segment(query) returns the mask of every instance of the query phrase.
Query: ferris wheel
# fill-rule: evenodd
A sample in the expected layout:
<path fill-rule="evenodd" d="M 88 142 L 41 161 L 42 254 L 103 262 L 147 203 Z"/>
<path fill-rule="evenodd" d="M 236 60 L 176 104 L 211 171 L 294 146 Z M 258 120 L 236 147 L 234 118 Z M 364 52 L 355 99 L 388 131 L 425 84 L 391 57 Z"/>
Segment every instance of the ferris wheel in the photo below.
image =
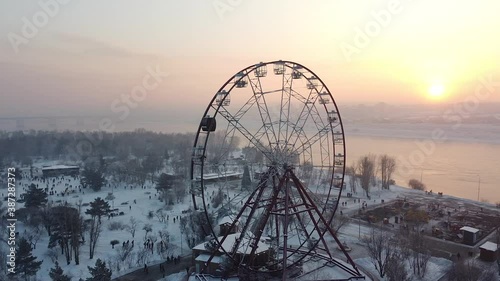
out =
<path fill-rule="evenodd" d="M 280 60 L 252 65 L 236 73 L 217 91 L 205 110 L 196 135 L 193 149 L 191 169 L 191 191 L 194 208 L 204 214 L 204 228 L 208 237 L 204 247 L 208 251 L 200 272 L 218 273 L 222 275 L 259 273 L 286 278 L 308 274 L 303 265 L 312 259 L 323 259 L 342 268 L 351 275 L 359 278 L 361 274 L 330 227 L 335 214 L 344 184 L 345 162 L 345 141 L 343 128 L 337 105 L 331 93 L 321 79 L 309 69 L 298 63 Z M 340 263 L 333 257 L 332 242 L 342 251 L 348 263 Z"/>

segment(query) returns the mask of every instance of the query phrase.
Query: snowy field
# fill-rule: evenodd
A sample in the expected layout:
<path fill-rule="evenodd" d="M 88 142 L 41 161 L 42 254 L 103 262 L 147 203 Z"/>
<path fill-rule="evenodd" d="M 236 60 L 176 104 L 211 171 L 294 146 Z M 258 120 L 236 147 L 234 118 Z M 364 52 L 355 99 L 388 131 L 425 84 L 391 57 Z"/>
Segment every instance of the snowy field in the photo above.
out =
<path fill-rule="evenodd" d="M 182 235 L 179 220 L 184 215 L 183 211 L 190 209 L 192 205 L 190 197 L 186 196 L 183 202 L 168 207 L 158 200 L 158 194 L 153 183 L 148 181 L 143 188 L 122 184 L 113 186 L 106 185 L 101 191 L 95 192 L 89 189 L 79 189 L 80 180 L 67 176 L 61 179 L 57 178 L 54 183 L 52 177 L 48 184 L 41 181 L 32 181 L 25 179 L 18 182 L 18 194 L 24 193 L 26 188 L 32 183 L 38 184 L 40 188 L 53 187 L 58 195 L 49 195 L 48 199 L 50 203 L 55 205 L 66 202 L 74 206 L 89 203 L 97 197 L 106 198 L 111 191 L 115 198 L 109 202 L 113 209 L 117 209 L 125 214 L 109 218 L 103 218 L 103 230 L 97 244 L 94 258 L 90 261 L 88 240 L 80 249 L 80 265 L 75 265 L 73 260 L 68 266 L 64 257 L 60 252 L 60 248 L 48 249 L 49 239 L 45 231 L 33 251 L 33 255 L 44 262 L 37 274 L 37 280 L 50 280 L 48 276 L 50 269 L 54 267 L 55 258 L 54 251 L 59 252 L 57 259 L 64 272 L 76 280 L 89 277 L 88 266 L 94 266 L 95 261 L 99 258 L 107 263 L 113 271 L 113 279 L 143 267 L 143 264 L 137 264 L 133 258 L 119 262 L 118 253 L 124 241 L 135 242 L 134 256 L 142 249 L 145 237 L 144 225 L 150 224 L 153 229 L 151 233 L 155 235 L 161 230 L 170 232 L 170 245 L 167 256 L 185 256 L 190 254 L 186 241 Z M 389 190 L 372 189 L 369 200 L 361 191 L 349 198 L 345 197 L 347 192 L 343 193 L 339 203 L 338 212 L 342 211 L 344 215 L 353 215 L 359 210 L 362 203 L 366 203 L 369 207 L 381 204 L 382 200 L 386 202 L 414 194 L 422 194 L 422 192 L 394 186 Z M 339 239 L 353 248 L 351 255 L 356 262 L 375 276 L 377 275 L 363 248 L 359 238 L 370 235 L 371 228 L 353 223 L 349 223 L 339 232 Z M 432 258 L 429 267 L 429 277 L 421 281 L 437 280 L 450 265 L 451 261 L 438 258 Z M 139 222 L 135 237 L 125 230 L 109 230 L 110 224 L 119 222 L 127 226 L 132 216 Z M 154 253 L 146 255 L 145 262 L 150 265 L 165 261 L 165 256 L 160 255 L 155 248 Z M 148 212 L 155 212 L 161 208 L 169 218 L 166 222 L 160 222 L 156 215 L 148 219 Z M 185 271 L 164 278 L 163 280 L 185 280 L 186 276 Z M 229 198 L 239 201 L 244 195 L 227 189 Z M 331 274 L 327 270 L 315 272 L 315 275 L 320 276 Z M 21 236 L 26 228 L 19 222 L 18 229 Z M 215 188 L 210 186 L 205 195 L 209 198 Z M 109 242 L 116 239 L 120 242 L 113 249 Z M 83 212 L 89 207 L 82 207 L 82 215 L 86 218 L 91 218 Z M 41 166 L 55 163 L 38 163 L 35 167 L 41 168 Z M 59 196 L 63 191 L 67 191 L 67 195 Z M 343 258 L 339 251 L 338 258 Z M 20 202 L 18 208 L 23 207 Z"/>
<path fill-rule="evenodd" d="M 135 242 L 134 253 L 143 248 L 145 233 L 143 229 L 145 224 L 150 224 L 153 230 L 151 234 L 158 236 L 158 230 L 165 230 L 169 231 L 171 244 L 168 254 L 175 257 L 190 254 L 186 241 L 182 241 L 179 220 L 184 215 L 182 211 L 191 208 L 191 202 L 186 195 L 185 202 L 174 205 L 171 209 L 167 209 L 164 203 L 158 200 L 158 195 L 153 183 L 147 182 L 144 189 L 123 184 L 119 184 L 116 188 L 106 185 L 101 191 L 95 192 L 88 188 L 79 190 L 79 180 L 66 176 L 63 180 L 57 179 L 55 183 L 50 179 L 49 189 L 53 186 L 58 195 L 68 188 L 69 194 L 64 196 L 54 195 L 48 195 L 49 202 L 55 205 L 66 202 L 74 206 L 78 205 L 80 201 L 84 204 L 89 203 L 97 197 L 106 198 L 109 192 L 113 192 L 115 199 L 109 202 L 111 209 L 117 209 L 125 214 L 111 218 L 102 217 L 103 227 L 95 251 L 94 259 L 89 260 L 89 248 L 87 236 L 86 243 L 80 247 L 80 265 L 75 265 L 73 260 L 68 266 L 58 246 L 53 249 L 59 253 L 57 260 L 64 271 L 75 280 L 89 277 L 88 265 L 93 267 L 98 258 L 106 262 L 108 266 L 112 263 L 113 278 L 143 267 L 143 264 L 136 264 L 132 259 L 117 265 L 118 253 L 124 241 Z M 48 274 L 54 263 L 51 258 L 53 250 L 48 248 L 49 237 L 45 231 L 33 251 L 33 255 L 43 262 L 36 276 L 40 280 L 50 280 Z M 119 222 L 127 226 L 132 216 L 139 222 L 134 238 L 125 230 L 108 230 L 111 223 Z M 31 183 L 38 184 L 40 189 L 47 186 L 40 181 L 20 180 L 17 187 L 18 195 L 23 193 Z M 151 211 L 155 212 L 161 208 L 170 218 L 164 223 L 160 223 L 156 216 L 150 219 L 147 214 Z M 145 257 L 147 264 L 156 264 L 165 260 L 155 249 L 153 254 L 149 254 Z M 18 230 L 21 236 L 26 228 L 19 221 Z M 90 207 L 82 207 L 82 214 L 85 220 L 91 217 L 83 213 Z M 116 239 L 120 242 L 113 249 L 109 242 Z M 22 207 L 23 203 L 18 203 L 18 208 Z"/>
<path fill-rule="evenodd" d="M 452 263 L 451 261 L 446 259 L 440 258 L 431 257 L 427 265 L 427 270 L 425 276 L 422 278 L 416 278 L 416 281 L 436 281 L 442 278 L 446 274 L 446 270 Z M 355 259 L 355 263 L 367 270 L 374 276 L 379 276 L 374 266 L 369 258 L 361 258 L 359 259 Z M 411 270 L 408 262 L 406 266 L 408 272 L 412 272 L 412 268 Z M 381 281 L 385 281 L 389 279 L 385 279 L 380 278 Z"/>

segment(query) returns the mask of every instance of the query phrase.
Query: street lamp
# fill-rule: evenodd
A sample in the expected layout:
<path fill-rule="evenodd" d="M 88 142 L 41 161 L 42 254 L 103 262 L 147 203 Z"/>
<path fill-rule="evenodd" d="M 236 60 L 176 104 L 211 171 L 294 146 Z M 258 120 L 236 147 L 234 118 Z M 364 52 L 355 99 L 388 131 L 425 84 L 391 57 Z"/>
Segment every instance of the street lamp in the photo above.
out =
<path fill-rule="evenodd" d="M 358 238 L 361 239 L 360 230 L 361 213 L 361 203 L 359 198 L 358 197 L 359 207 L 359 211 L 358 216 L 359 214 L 358 221 Z"/>
<path fill-rule="evenodd" d="M 477 174 L 478 178 L 478 194 L 477 201 L 480 201 L 480 189 L 481 179 L 479 174 Z"/>

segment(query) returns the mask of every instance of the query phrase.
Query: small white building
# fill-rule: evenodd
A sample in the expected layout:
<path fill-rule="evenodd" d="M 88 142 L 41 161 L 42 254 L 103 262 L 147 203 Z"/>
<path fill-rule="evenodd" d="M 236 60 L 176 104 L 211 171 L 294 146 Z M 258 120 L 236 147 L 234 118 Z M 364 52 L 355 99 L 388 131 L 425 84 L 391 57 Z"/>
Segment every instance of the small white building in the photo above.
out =
<path fill-rule="evenodd" d="M 480 259 L 481 259 L 488 262 L 492 262 L 496 260 L 498 255 L 498 245 L 495 243 L 491 242 L 487 241 L 489 242 L 486 242 L 479 247 L 480 249 Z"/>
<path fill-rule="evenodd" d="M 55 166 L 50 166 L 44 167 L 40 170 L 42 170 L 43 177 L 47 178 L 48 177 L 55 177 L 64 175 L 71 176 L 78 176 L 80 171 L 80 167 L 78 166 L 58 165 L 53 165 Z"/>
<path fill-rule="evenodd" d="M 194 247 L 192 254 L 197 274 L 206 266 L 206 274 L 218 275 L 221 263 L 224 261 L 225 252 L 231 252 L 236 241 L 240 237 L 241 233 L 234 233 L 226 236 L 226 238 L 222 244 L 222 248 L 216 250 L 218 243 L 214 240 L 202 243 Z M 258 243 L 254 254 L 255 256 L 253 263 L 259 265 L 265 265 L 268 261 L 270 257 L 270 246 L 268 241 L 269 237 L 261 237 Z M 251 240 L 245 237 L 239 242 L 239 246 L 235 253 L 234 258 L 240 261 L 247 261 L 252 250 L 251 244 Z M 223 235 L 217 239 L 222 242 Z M 210 255 L 212 258 L 209 263 Z"/>
<path fill-rule="evenodd" d="M 474 245 L 478 240 L 480 235 L 480 230 L 472 227 L 466 226 L 463 227 L 459 229 L 462 233 L 463 237 L 463 243 L 470 245 Z"/>

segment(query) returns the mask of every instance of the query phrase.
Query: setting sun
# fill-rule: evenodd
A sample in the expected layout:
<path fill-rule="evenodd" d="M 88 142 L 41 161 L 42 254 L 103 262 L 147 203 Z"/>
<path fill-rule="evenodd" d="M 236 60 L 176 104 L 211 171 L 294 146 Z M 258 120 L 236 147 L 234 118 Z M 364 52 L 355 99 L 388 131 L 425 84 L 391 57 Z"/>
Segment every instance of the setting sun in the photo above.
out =
<path fill-rule="evenodd" d="M 428 91 L 428 95 L 431 99 L 435 100 L 439 100 L 443 98 L 444 97 L 445 89 L 443 85 L 441 84 L 435 84 L 431 86 Z"/>

